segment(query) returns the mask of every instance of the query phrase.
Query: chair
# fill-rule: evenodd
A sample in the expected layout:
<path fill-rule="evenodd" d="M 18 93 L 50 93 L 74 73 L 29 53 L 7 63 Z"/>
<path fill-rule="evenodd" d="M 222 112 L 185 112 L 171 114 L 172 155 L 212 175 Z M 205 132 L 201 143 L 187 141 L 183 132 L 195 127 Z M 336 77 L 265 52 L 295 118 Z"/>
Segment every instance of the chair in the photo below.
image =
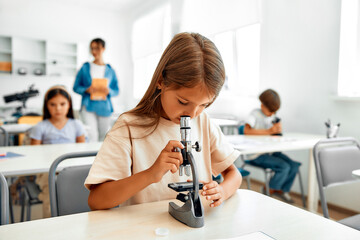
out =
<path fill-rule="evenodd" d="M 91 165 L 87 165 L 67 167 L 62 170 L 56 176 L 56 170 L 59 164 L 60 163 L 65 160 L 75 158 L 81 158 L 95 156 L 97 155 L 97 151 L 93 151 L 89 152 L 83 152 L 71 153 L 65 154 L 57 158 L 52 164 L 49 171 L 49 187 L 50 201 L 51 213 L 52 217 L 65 215 L 78 213 L 90 211 L 88 204 L 88 199 L 89 191 L 85 188 L 84 183 L 90 169 Z"/>
<path fill-rule="evenodd" d="M 0 198 L 0 206 L 1 204 L 0 213 L 0 217 L 1 215 L 0 221 L 0 225 L 4 225 L 9 223 L 9 190 L 7 182 L 5 178 L 1 172 L 0 175 L 0 191 L 1 189 Z"/>
<path fill-rule="evenodd" d="M 0 125 L 0 146 L 8 146 L 9 138 L 8 132 L 2 127 Z"/>
<path fill-rule="evenodd" d="M 360 145 L 358 141 L 353 138 L 334 138 L 332 139 L 328 139 L 320 140 L 314 147 L 313 151 L 315 164 L 318 183 L 321 203 L 324 217 L 329 218 L 329 214 L 327 205 L 327 201 L 324 193 L 325 189 L 335 185 L 347 184 L 352 182 L 357 181 L 352 175 L 352 170 L 360 169 Z M 360 230 L 360 214 L 340 220 L 339 222 L 350 227 Z"/>
<path fill-rule="evenodd" d="M 26 124 L 35 125 L 39 122 L 43 120 L 43 116 L 22 116 L 18 118 L 17 123 L 20 124 Z M 19 145 L 23 145 L 24 141 L 25 135 L 26 134 L 22 133 L 18 135 L 18 143 Z"/>
<path fill-rule="evenodd" d="M 269 191 L 270 187 L 269 184 L 272 176 L 275 172 L 271 169 L 269 168 L 265 168 L 262 166 L 256 164 L 252 161 L 250 160 L 246 160 L 244 155 L 241 155 L 241 158 L 243 162 L 243 165 L 240 167 L 244 169 L 246 166 L 247 165 L 260 169 L 264 171 L 265 179 L 265 187 L 266 195 L 270 196 L 270 192 Z M 302 197 L 303 207 L 306 208 L 306 203 L 303 185 L 301 174 L 299 169 L 298 173 L 297 173 L 299 180 L 301 195 Z M 238 133 L 241 135 L 243 135 L 245 126 L 244 125 L 240 125 L 238 129 Z"/>

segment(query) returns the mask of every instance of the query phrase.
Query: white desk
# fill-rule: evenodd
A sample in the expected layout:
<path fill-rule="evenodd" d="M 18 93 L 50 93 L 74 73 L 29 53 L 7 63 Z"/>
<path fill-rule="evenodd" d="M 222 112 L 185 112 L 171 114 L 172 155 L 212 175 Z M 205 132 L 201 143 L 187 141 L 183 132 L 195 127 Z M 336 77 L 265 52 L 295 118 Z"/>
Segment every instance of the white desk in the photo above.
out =
<path fill-rule="evenodd" d="M 97 142 L 93 143 L 84 143 L 62 144 L 36 145 L 16 146 L 0 147 L 0 152 L 11 152 L 23 155 L 24 156 L 10 158 L 6 159 L 0 159 L 0 170 L 5 176 L 9 176 L 30 175 L 32 174 L 48 172 L 51 165 L 54 160 L 58 157 L 66 153 L 74 152 L 89 151 L 96 151 L 100 149 L 102 142 Z M 85 163 L 82 159 L 74 159 L 65 162 L 63 166 L 76 165 L 80 165 Z"/>
<path fill-rule="evenodd" d="M 325 138 L 325 136 L 308 134 L 294 133 L 285 133 L 283 137 L 275 136 L 262 136 L 238 135 L 226 136 L 227 140 L 235 146 L 243 155 L 249 154 L 274 152 L 281 151 L 304 150 L 309 150 L 310 154 L 309 155 L 308 183 L 308 189 L 307 206 L 309 211 L 316 212 L 318 205 L 318 187 L 317 183 L 316 174 L 312 150 L 315 144 L 321 139 Z"/>
<path fill-rule="evenodd" d="M 97 211 L 52 218 L 0 226 L 0 239 L 78 239 L 167 239 L 211 239 L 235 237 L 258 231 L 262 231 L 277 240 L 299 240 L 320 239 L 333 240 L 344 239 L 348 240 L 355 239 L 360 239 L 360 232 L 336 222 L 266 196 L 253 191 L 245 190 L 238 190 L 236 194 L 217 208 L 210 208 L 204 204 L 205 212 L 205 226 L 201 228 L 191 228 L 172 218 L 168 212 L 168 201 L 163 201 L 130 206 L 109 210 Z M 163 227 L 170 230 L 168 237 L 156 237 L 154 230 L 159 227 Z"/>
<path fill-rule="evenodd" d="M 352 175 L 357 178 L 360 178 L 360 169 L 352 171 Z"/>
<path fill-rule="evenodd" d="M 33 127 L 33 125 L 29 124 L 5 124 L 0 126 L 10 134 L 15 134 L 24 133 Z"/>

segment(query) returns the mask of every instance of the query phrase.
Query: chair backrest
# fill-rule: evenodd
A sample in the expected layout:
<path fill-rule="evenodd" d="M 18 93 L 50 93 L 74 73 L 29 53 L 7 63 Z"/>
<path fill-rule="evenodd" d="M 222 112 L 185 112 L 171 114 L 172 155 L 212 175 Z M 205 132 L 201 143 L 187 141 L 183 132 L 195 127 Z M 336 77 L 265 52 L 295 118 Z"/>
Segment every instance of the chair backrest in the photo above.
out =
<path fill-rule="evenodd" d="M 73 166 L 64 168 L 56 176 L 56 170 L 59 163 L 65 160 L 75 158 L 80 158 L 96 156 L 97 151 L 93 151 L 89 152 L 85 152 L 71 153 L 65 154 L 57 158 L 52 164 L 49 171 L 49 188 L 51 212 L 52 217 L 59 216 L 90 211 L 90 209 L 88 206 L 88 199 L 89 191 L 84 187 L 84 182 L 89 172 L 91 165 Z"/>
<path fill-rule="evenodd" d="M 0 196 L 0 225 L 4 225 L 9 223 L 9 190 L 7 182 L 5 178 L 1 172 L 0 175 L 0 191 L 1 189 Z"/>
<path fill-rule="evenodd" d="M 8 133 L 5 129 L 0 126 L 0 146 L 7 146 L 8 144 L 9 138 Z"/>
<path fill-rule="evenodd" d="M 313 151 L 316 170 L 322 207 L 323 211 L 325 217 L 329 217 L 325 195 L 324 193 L 324 189 L 329 186 L 342 184 L 350 182 L 357 181 L 352 175 L 352 171 L 356 169 L 360 169 L 360 145 L 358 141 L 353 138 L 336 138 L 332 139 L 324 139 L 319 141 L 314 147 Z"/>
<path fill-rule="evenodd" d="M 244 131 L 245 125 L 240 125 L 238 129 L 239 136 L 240 135 L 244 135 Z"/>
<path fill-rule="evenodd" d="M 43 120 L 43 116 L 22 116 L 18 118 L 17 122 L 20 124 L 29 124 L 34 126 L 35 125 L 41 121 Z M 19 134 L 19 145 L 23 145 L 25 135 L 26 134 L 23 133 Z"/>

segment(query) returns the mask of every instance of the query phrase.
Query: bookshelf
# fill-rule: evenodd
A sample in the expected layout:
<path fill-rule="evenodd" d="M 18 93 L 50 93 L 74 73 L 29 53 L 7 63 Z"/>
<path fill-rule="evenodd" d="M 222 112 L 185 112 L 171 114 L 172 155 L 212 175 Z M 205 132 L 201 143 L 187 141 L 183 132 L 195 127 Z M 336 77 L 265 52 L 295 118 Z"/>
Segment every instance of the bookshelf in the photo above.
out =
<path fill-rule="evenodd" d="M 69 43 L 27 38 L 11 36 L 0 36 L 0 73 L 2 73 L 19 76 L 73 76 L 76 74 L 77 66 L 77 52 L 78 48 L 76 43 Z"/>

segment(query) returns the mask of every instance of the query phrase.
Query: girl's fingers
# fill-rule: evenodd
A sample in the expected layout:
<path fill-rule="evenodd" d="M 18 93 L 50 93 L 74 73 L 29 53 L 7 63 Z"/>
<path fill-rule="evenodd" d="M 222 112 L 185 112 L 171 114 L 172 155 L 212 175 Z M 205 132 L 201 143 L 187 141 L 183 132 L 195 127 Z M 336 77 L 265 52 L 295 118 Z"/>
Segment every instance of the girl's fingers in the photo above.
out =
<path fill-rule="evenodd" d="M 221 205 L 222 203 L 223 202 L 221 198 L 217 200 L 212 202 L 210 205 L 210 207 L 216 207 Z"/>
<path fill-rule="evenodd" d="M 202 194 L 205 195 L 211 195 L 219 193 L 219 189 L 217 188 L 213 188 L 209 189 L 205 190 L 207 191 L 204 190 Z"/>
<path fill-rule="evenodd" d="M 181 142 L 174 140 L 170 140 L 164 149 L 164 150 L 168 152 L 172 152 L 173 149 L 177 147 L 181 149 L 185 148 L 184 147 Z"/>
<path fill-rule="evenodd" d="M 203 190 L 207 190 L 212 188 L 216 188 L 218 185 L 219 184 L 215 181 L 213 181 L 204 185 Z"/>
<path fill-rule="evenodd" d="M 175 158 L 167 158 L 167 161 L 166 162 L 170 164 L 173 164 L 176 168 L 177 169 L 178 169 L 181 163 L 181 161 Z"/>
<path fill-rule="evenodd" d="M 169 170 L 173 173 L 177 172 L 178 167 L 176 165 L 169 163 L 168 162 L 168 166 Z"/>
<path fill-rule="evenodd" d="M 170 158 L 176 159 L 180 161 L 180 163 L 181 165 L 183 161 L 182 156 L 180 152 L 171 152 L 166 155 Z"/>

